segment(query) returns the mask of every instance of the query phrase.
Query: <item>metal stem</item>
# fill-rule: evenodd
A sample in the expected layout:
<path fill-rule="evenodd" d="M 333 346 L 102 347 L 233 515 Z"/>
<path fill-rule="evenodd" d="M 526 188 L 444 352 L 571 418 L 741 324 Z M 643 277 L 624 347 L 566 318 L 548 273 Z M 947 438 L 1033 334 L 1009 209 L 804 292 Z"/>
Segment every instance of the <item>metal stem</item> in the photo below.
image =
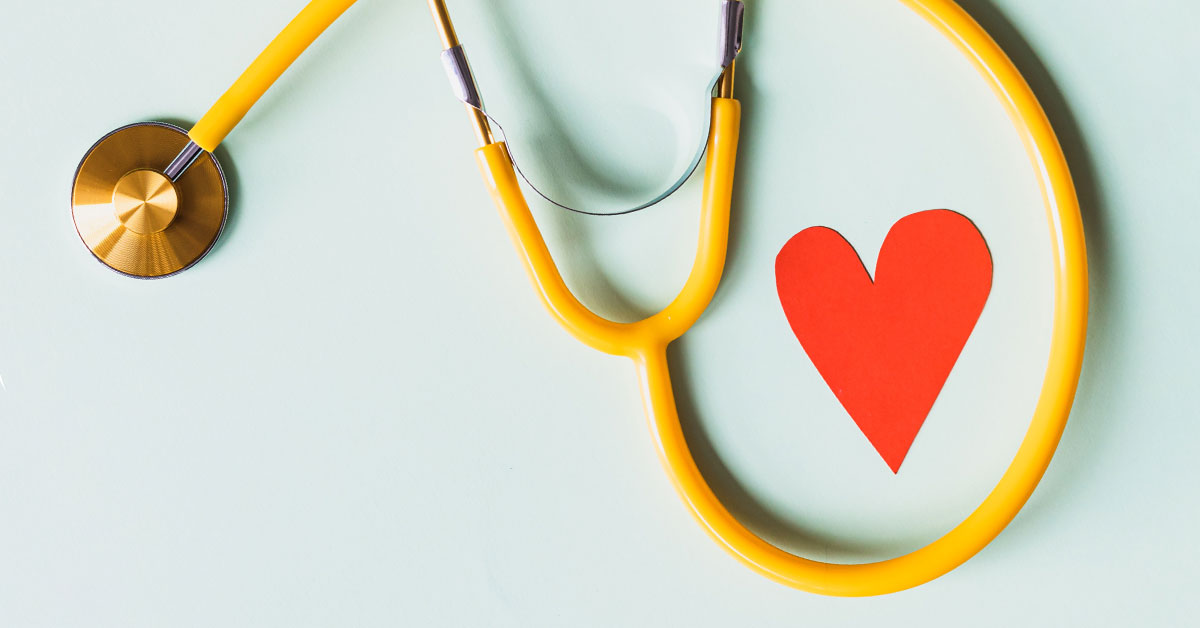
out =
<path fill-rule="evenodd" d="M 734 98 L 734 84 L 736 60 L 729 63 L 724 70 L 718 83 L 717 94 L 720 98 Z"/>
<path fill-rule="evenodd" d="M 427 0 L 445 50 L 455 49 L 460 43 L 454 29 L 445 0 Z M 487 119 L 480 110 L 467 104 L 466 108 L 480 146 L 486 146 L 495 142 Z"/>
<path fill-rule="evenodd" d="M 200 146 L 190 140 L 189 142 L 167 167 L 162 173 L 172 182 L 177 181 L 204 151 Z"/>

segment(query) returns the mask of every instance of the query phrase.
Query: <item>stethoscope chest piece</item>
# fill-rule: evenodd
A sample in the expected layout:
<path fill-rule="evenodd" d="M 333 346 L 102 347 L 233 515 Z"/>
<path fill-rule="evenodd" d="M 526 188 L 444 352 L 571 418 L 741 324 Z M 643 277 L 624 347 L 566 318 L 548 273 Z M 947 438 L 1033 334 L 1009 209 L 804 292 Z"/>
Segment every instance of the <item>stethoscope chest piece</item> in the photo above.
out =
<path fill-rule="evenodd" d="M 72 217 L 79 235 L 85 245 L 97 259 L 117 272 L 140 278 L 160 278 L 185 270 L 204 256 L 213 246 L 221 233 L 228 211 L 227 183 L 219 164 L 211 153 L 199 151 L 173 179 L 171 175 L 176 160 L 190 143 L 185 130 L 168 124 L 149 122 L 125 126 L 103 137 L 87 152 L 75 173 L 71 196 Z"/>

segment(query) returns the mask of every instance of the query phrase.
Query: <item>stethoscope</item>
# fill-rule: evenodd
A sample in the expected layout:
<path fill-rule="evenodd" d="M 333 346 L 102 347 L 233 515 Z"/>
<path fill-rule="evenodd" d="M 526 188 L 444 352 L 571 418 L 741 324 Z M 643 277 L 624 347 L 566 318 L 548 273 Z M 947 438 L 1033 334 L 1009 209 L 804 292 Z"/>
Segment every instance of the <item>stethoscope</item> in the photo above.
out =
<path fill-rule="evenodd" d="M 1042 191 L 1050 229 L 1055 276 L 1053 334 L 1043 385 L 1031 424 L 1010 466 L 981 505 L 950 532 L 921 549 L 899 557 L 867 564 L 830 564 L 802 558 L 771 545 L 741 524 L 716 497 L 694 462 L 679 421 L 666 358 L 666 347 L 695 324 L 714 296 L 724 268 L 741 108 L 733 97 L 736 57 L 741 45 L 743 2 L 722 0 L 717 74 L 710 85 L 711 113 L 707 141 L 681 177 L 662 194 L 628 211 L 646 208 L 677 189 L 706 154 L 698 250 L 692 271 L 678 296 L 661 312 L 635 323 L 614 323 L 590 311 L 574 297 L 560 274 L 527 205 L 507 143 L 494 137 L 502 128 L 487 113 L 443 0 L 428 0 L 444 46 L 442 58 L 456 95 L 466 108 L 479 145 L 475 152 L 486 186 L 545 307 L 564 328 L 583 343 L 606 353 L 628 357 L 635 363 L 653 440 L 666 470 L 686 506 L 715 541 L 749 567 L 783 584 L 826 595 L 859 596 L 886 594 L 919 585 L 953 570 L 987 545 L 1014 518 L 1035 489 L 1052 458 L 1068 418 L 1082 363 L 1087 321 L 1087 263 L 1079 205 L 1064 155 L 1044 111 L 1016 68 L 984 30 L 952 0 L 900 0 L 947 36 L 976 66 L 1006 108 L 1029 153 Z M 228 208 L 227 184 L 213 151 L 280 75 L 354 0 L 312 0 L 190 131 L 159 123 L 135 123 L 107 134 L 88 151 L 74 175 L 71 211 L 81 239 L 96 258 L 120 273 L 145 278 L 168 276 L 188 268 L 206 254 L 220 235 Z"/>

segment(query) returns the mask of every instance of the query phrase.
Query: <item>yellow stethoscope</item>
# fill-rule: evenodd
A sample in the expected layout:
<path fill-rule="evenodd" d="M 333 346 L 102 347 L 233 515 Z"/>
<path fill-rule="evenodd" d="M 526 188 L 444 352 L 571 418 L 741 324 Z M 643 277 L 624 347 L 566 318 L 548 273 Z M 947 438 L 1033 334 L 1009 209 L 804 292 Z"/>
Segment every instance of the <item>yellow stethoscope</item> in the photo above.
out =
<path fill-rule="evenodd" d="M 925 547 L 896 558 L 865 564 L 829 564 L 799 557 L 771 545 L 742 525 L 718 500 L 694 462 L 679 421 L 666 358 L 667 345 L 685 333 L 700 317 L 716 292 L 725 262 L 740 117 L 739 102 L 733 98 L 734 57 L 740 45 L 742 2 L 722 1 L 721 73 L 715 81 L 705 165 L 699 245 L 693 269 L 679 295 L 662 311 L 636 323 L 615 323 L 593 313 L 575 298 L 560 275 L 527 205 L 506 142 L 495 141 L 443 0 L 429 0 L 445 48 L 443 59 L 461 101 L 465 102 L 480 145 L 475 154 L 485 182 L 541 299 L 553 317 L 576 338 L 599 351 L 630 358 L 635 364 L 653 439 L 666 470 L 686 506 L 715 541 L 753 570 L 784 584 L 810 592 L 842 596 L 870 596 L 903 590 L 942 576 L 981 550 L 1014 518 L 1034 490 L 1052 458 L 1068 418 L 1082 364 L 1087 320 L 1087 263 L 1079 205 L 1064 155 L 1044 111 L 1016 68 L 984 30 L 952 0 L 900 0 L 947 36 L 975 65 L 1007 109 L 1031 157 L 1043 195 L 1051 235 L 1055 280 L 1052 342 L 1041 393 L 1028 431 L 1009 467 L 981 505 L 950 532 Z M 156 122 L 130 125 L 105 136 L 89 150 L 76 173 L 72 196 L 73 215 L 81 238 L 96 257 L 116 270 L 138 277 L 167 276 L 188 267 L 206 253 L 220 233 L 228 203 L 224 177 L 212 152 L 276 79 L 354 0 L 312 0 L 189 132 Z"/>

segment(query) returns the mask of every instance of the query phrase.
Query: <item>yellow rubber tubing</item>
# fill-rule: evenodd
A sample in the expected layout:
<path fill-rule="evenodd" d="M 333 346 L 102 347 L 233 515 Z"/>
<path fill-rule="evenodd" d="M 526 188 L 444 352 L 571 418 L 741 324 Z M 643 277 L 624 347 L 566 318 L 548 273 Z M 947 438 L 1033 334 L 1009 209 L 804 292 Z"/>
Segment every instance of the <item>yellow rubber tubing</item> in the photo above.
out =
<path fill-rule="evenodd" d="M 213 151 L 242 119 L 260 98 L 287 69 L 355 0 L 312 0 L 274 39 L 189 132 L 190 139 L 206 151 Z"/>
<path fill-rule="evenodd" d="M 679 296 L 658 314 L 636 323 L 616 323 L 594 314 L 575 299 L 560 274 L 534 220 L 519 186 L 508 150 L 502 141 L 477 149 L 476 153 L 486 185 L 502 216 L 543 303 L 558 322 L 581 341 L 596 349 L 610 354 L 637 357 L 645 348 L 653 346 L 665 349 L 666 343 L 680 336 L 696 322 L 715 293 L 724 267 L 729 225 L 729 215 L 740 118 L 740 105 L 736 100 L 715 98 L 712 107 L 712 118 L 703 192 L 699 246 L 694 266 Z"/>
<path fill-rule="evenodd" d="M 523 198 L 504 144 L 492 144 L 476 151 L 485 181 L 539 295 L 552 315 L 574 336 L 596 349 L 632 358 L 637 368 L 652 436 L 666 470 L 687 507 L 716 542 L 749 567 L 781 583 L 813 593 L 842 596 L 882 595 L 916 586 L 947 573 L 980 551 L 1014 518 L 1035 489 L 1053 456 L 1070 412 L 1083 359 L 1087 320 L 1087 268 L 1084 235 L 1077 197 L 1062 150 L 1040 104 L 1013 64 L 981 27 L 952 0 L 900 0 L 947 35 L 970 58 L 1004 104 L 1028 150 L 1042 190 L 1051 235 L 1054 283 L 1053 335 L 1042 390 L 1028 431 L 1007 471 L 978 508 L 950 532 L 921 549 L 896 558 L 868 564 L 829 564 L 792 555 L 762 540 L 734 518 L 713 493 L 694 462 L 679 422 L 666 359 L 666 347 L 698 319 L 716 290 L 723 268 L 727 243 L 729 211 L 740 111 L 737 101 L 714 98 L 709 153 L 706 164 L 699 249 L 695 266 L 679 296 L 664 311 L 638 323 L 620 324 L 600 318 L 578 302 L 563 281 Z"/>

